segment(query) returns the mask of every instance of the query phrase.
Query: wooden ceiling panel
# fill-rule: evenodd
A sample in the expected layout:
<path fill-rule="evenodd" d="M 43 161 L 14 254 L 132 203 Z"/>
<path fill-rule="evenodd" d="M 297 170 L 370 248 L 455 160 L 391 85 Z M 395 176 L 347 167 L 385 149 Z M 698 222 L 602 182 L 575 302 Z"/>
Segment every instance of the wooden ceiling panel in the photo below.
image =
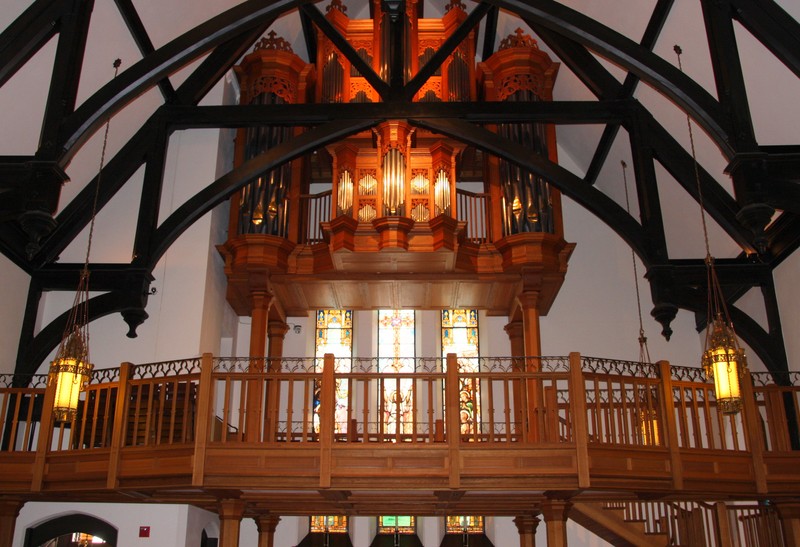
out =
<path fill-rule="evenodd" d="M 368 304 L 363 308 L 368 309 L 394 309 L 400 305 L 399 299 L 397 294 L 396 283 L 392 281 L 374 281 L 367 284 Z"/>
<path fill-rule="evenodd" d="M 401 303 L 403 308 L 417 308 L 422 309 L 430 307 L 429 300 L 431 285 L 429 282 L 420 281 L 418 282 L 409 282 L 401 283 L 397 286 Z"/>
<path fill-rule="evenodd" d="M 333 288 L 333 283 L 329 281 L 321 281 L 317 282 L 303 283 L 299 285 L 304 294 L 309 309 L 334 309 L 339 308 L 339 303 L 336 298 Z"/>
<path fill-rule="evenodd" d="M 457 282 L 434 282 L 430 284 L 430 294 L 429 299 L 430 307 L 443 309 L 448 308 L 453 308 L 454 306 Z"/>

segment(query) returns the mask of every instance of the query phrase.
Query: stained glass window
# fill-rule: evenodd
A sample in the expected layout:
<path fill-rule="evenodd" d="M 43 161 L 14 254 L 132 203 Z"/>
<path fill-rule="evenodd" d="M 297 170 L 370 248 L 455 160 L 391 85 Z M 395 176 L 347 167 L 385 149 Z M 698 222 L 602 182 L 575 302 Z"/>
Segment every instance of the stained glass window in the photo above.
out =
<path fill-rule="evenodd" d="M 413 310 L 378 310 L 378 362 L 379 372 L 390 374 L 414 372 L 415 342 L 415 314 Z M 413 433 L 413 379 L 409 377 L 387 378 L 382 384 L 382 407 L 384 431 L 392 435 Z"/>
<path fill-rule="evenodd" d="M 310 516 L 310 533 L 347 533 L 348 520 L 346 516 L 336 515 L 330 516 Z"/>
<path fill-rule="evenodd" d="M 380 516 L 378 526 L 378 534 L 392 534 L 396 533 L 403 534 L 415 534 L 415 516 Z"/>
<path fill-rule="evenodd" d="M 471 434 L 479 431 L 480 425 L 480 410 L 479 406 L 480 388 L 479 380 L 469 374 L 479 372 L 478 314 L 476 309 L 450 309 L 442 311 L 441 322 L 441 344 L 443 357 L 450 353 L 454 353 L 458 358 L 460 370 L 463 374 L 459 375 L 460 421 L 462 434 Z"/>
<path fill-rule="evenodd" d="M 484 519 L 480 516 L 448 516 L 446 519 L 446 533 L 449 534 L 464 533 L 475 534 L 484 533 Z"/>
<path fill-rule="evenodd" d="M 321 371 L 324 355 L 329 353 L 337 357 L 336 364 L 336 372 L 350 372 L 342 368 L 349 368 L 352 351 L 353 332 L 352 327 L 352 310 L 318 310 L 316 316 L 315 356 L 317 361 L 317 369 Z M 347 432 L 347 409 L 349 385 L 347 381 L 339 379 L 336 383 L 335 426 L 337 432 Z M 314 392 L 314 430 L 319 432 L 319 410 L 321 385 L 316 381 Z"/>

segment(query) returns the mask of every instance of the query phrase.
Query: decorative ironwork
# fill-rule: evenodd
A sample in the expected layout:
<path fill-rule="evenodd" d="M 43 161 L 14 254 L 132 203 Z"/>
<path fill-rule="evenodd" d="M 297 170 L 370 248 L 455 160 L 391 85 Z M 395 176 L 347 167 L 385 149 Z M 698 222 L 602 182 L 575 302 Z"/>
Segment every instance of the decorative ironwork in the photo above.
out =
<path fill-rule="evenodd" d="M 138 379 L 158 378 L 190 374 L 200 374 L 200 358 L 192 358 L 187 359 L 137 365 L 132 368 L 131 379 Z"/>
<path fill-rule="evenodd" d="M 95 385 L 119 382 L 120 376 L 120 368 L 107 368 L 105 369 L 95 369 L 92 377 L 89 382 L 89 385 Z"/>
<path fill-rule="evenodd" d="M 632 361 L 608 359 L 595 357 L 581 356 L 581 367 L 584 372 L 603 374 L 612 374 L 643 378 L 656 378 L 658 370 L 656 366 L 648 363 L 643 363 Z"/>
<path fill-rule="evenodd" d="M 47 387 L 48 379 L 48 375 L 28 375 L 22 376 L 14 374 L 0 374 L 0 388 L 9 388 L 20 387 L 20 383 L 15 383 L 15 380 L 25 379 L 24 386 L 26 388 L 41 389 Z"/>
<path fill-rule="evenodd" d="M 253 51 L 265 50 L 287 51 L 285 52 L 293 53 L 291 45 L 288 41 L 281 37 L 274 31 L 270 31 L 266 36 L 261 38 L 256 44 Z"/>
<path fill-rule="evenodd" d="M 316 372 L 316 359 L 312 357 L 302 358 L 285 358 L 275 359 L 267 357 L 263 358 L 239 357 L 226 357 L 224 358 L 214 358 L 212 371 L 215 373 L 250 373 L 254 367 L 265 371 L 267 370 L 284 373 L 311 373 Z"/>
<path fill-rule="evenodd" d="M 565 356 L 532 356 L 527 357 L 483 357 L 479 358 L 480 365 L 479 372 L 484 373 L 515 373 L 536 370 L 540 372 L 565 373 L 570 371 L 569 361 L 569 357 Z"/>
<path fill-rule="evenodd" d="M 759 372 L 751 373 L 752 382 L 754 386 L 760 386 L 775 385 L 800 387 L 800 372 L 796 371 L 782 371 L 778 372 Z"/>
<path fill-rule="evenodd" d="M 688 367 L 670 366 L 672 380 L 701 383 L 708 383 L 702 369 L 695 367 Z"/>

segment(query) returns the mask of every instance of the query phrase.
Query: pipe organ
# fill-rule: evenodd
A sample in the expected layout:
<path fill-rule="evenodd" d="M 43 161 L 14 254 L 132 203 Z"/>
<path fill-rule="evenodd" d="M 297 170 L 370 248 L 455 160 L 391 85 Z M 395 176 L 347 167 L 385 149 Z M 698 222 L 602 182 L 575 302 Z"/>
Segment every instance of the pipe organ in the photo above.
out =
<path fill-rule="evenodd" d="M 547 311 L 561 285 L 572 246 L 563 240 L 559 194 L 540 176 L 508 161 L 467 148 L 456 138 L 435 133 L 403 119 L 389 119 L 256 177 L 233 199 L 229 240 L 219 248 L 226 260 L 229 300 L 240 315 L 248 315 L 264 289 L 282 304 L 269 315 L 306 315 L 311 309 L 440 308 L 475 308 L 519 318 L 519 292 L 536 286 L 535 314 Z M 467 7 L 458 0 L 450 0 L 441 17 L 424 18 L 417 1 L 372 0 L 371 19 L 351 19 L 342 0 L 331 0 L 323 16 L 394 94 L 419 73 L 467 18 Z M 377 103 L 382 100 L 356 60 L 346 57 L 326 33 L 317 29 L 315 57 L 306 64 L 285 41 L 270 32 L 237 68 L 244 103 L 277 105 L 313 102 L 318 104 Z M 482 101 L 550 101 L 558 67 L 521 29 L 504 40 L 489 59 L 476 59 L 476 29 L 471 30 L 414 94 L 414 103 L 467 102 L 479 109 Z M 556 162 L 555 130 L 551 125 L 531 122 L 486 126 L 504 139 Z M 259 127 L 238 133 L 236 162 L 244 162 L 300 134 L 303 128 Z M 414 283 L 430 284 L 426 290 L 398 288 Z M 378 281 L 388 279 L 399 287 L 388 290 Z M 472 275 L 468 292 L 462 284 Z"/>

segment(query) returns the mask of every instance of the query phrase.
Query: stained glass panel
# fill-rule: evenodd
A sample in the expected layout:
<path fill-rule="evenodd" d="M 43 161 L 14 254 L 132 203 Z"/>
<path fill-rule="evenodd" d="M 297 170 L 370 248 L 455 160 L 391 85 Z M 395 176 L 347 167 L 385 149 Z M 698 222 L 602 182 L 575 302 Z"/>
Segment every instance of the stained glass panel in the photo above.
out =
<path fill-rule="evenodd" d="M 448 516 L 446 519 L 446 533 L 450 534 L 463 533 L 465 532 L 471 534 L 484 533 L 484 519 L 480 516 Z"/>
<path fill-rule="evenodd" d="M 380 373 L 414 373 L 415 339 L 415 314 L 413 310 L 378 310 L 378 365 Z M 413 433 L 413 380 L 409 377 L 388 378 L 383 382 L 382 397 L 383 421 L 384 431 L 392 435 L 399 434 Z"/>
<path fill-rule="evenodd" d="M 326 516 L 311 516 L 310 529 L 310 533 L 347 533 L 348 520 L 346 516 L 336 515 L 330 515 Z"/>
<path fill-rule="evenodd" d="M 378 534 L 392 534 L 396 533 L 403 534 L 415 534 L 415 516 L 380 516 L 379 521 Z"/>
<path fill-rule="evenodd" d="M 441 341 L 443 358 L 450 353 L 455 353 L 458 358 L 461 373 L 467 374 L 479 372 L 478 314 L 476 309 L 451 309 L 442 311 L 441 326 Z M 480 430 L 480 410 L 479 406 L 480 384 L 476 377 L 461 375 L 459 379 L 460 421 L 462 434 L 471 434 Z"/>
<path fill-rule="evenodd" d="M 339 370 L 343 367 L 347 367 L 352 356 L 352 341 L 353 337 L 352 322 L 352 310 L 318 310 L 316 316 L 315 354 L 318 371 L 322 368 L 324 355 L 329 353 L 338 358 L 336 362 L 336 372 L 349 372 L 349 370 Z M 335 409 L 335 428 L 337 432 L 347 432 L 347 410 L 349 383 L 343 380 L 337 380 L 335 394 L 336 398 Z M 321 386 L 316 382 L 314 392 L 314 430 L 319 432 L 319 410 Z"/>

